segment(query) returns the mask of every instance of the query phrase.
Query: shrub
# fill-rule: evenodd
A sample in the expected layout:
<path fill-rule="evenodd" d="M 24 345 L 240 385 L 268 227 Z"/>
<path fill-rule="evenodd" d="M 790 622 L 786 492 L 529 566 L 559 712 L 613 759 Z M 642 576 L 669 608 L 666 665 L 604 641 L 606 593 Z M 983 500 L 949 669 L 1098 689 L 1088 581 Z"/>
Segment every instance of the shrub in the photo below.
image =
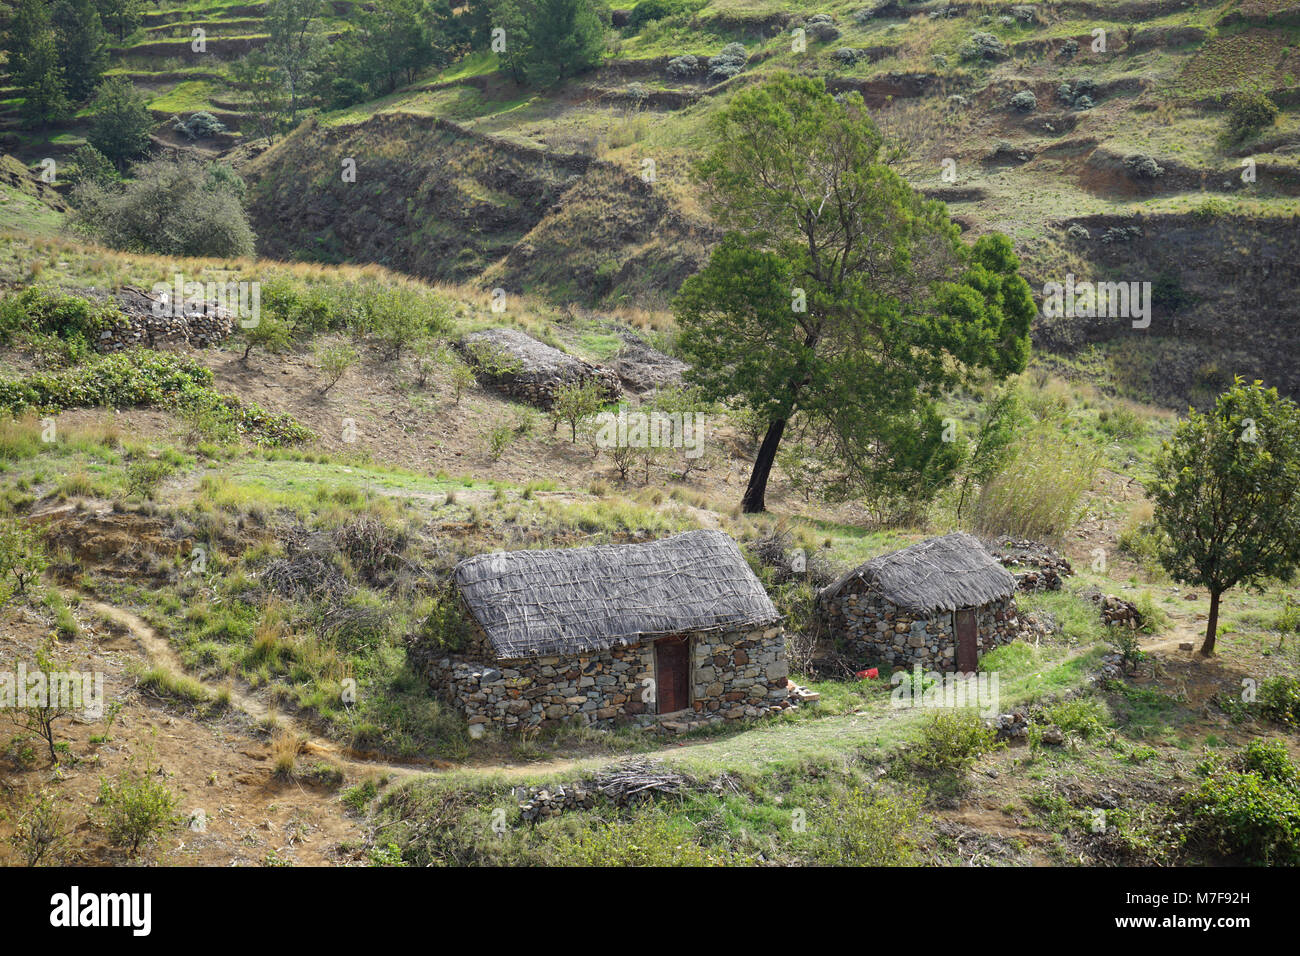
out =
<path fill-rule="evenodd" d="M 688 54 L 671 58 L 666 68 L 669 76 L 674 79 L 682 80 L 695 77 L 700 71 L 700 63 L 696 56 Z"/>
<path fill-rule="evenodd" d="M 648 23 L 688 12 L 699 5 L 695 0 L 638 0 L 628 14 L 627 27 L 632 32 L 637 32 Z"/>
<path fill-rule="evenodd" d="M 1279 723 L 1290 726 L 1300 725 L 1300 680 L 1282 674 L 1263 681 L 1259 688 L 1258 699 L 1259 709 L 1264 716 Z"/>
<path fill-rule="evenodd" d="M 337 344 L 320 348 L 316 355 L 316 364 L 323 378 L 322 394 L 328 392 L 342 377 L 345 373 L 357 363 L 359 356 L 355 349 L 345 344 Z"/>
<path fill-rule="evenodd" d="M 54 793 L 31 793 L 14 825 L 14 830 L 10 837 L 10 843 L 24 863 L 29 866 L 36 866 L 43 862 L 55 862 L 62 848 L 66 845 L 69 830 Z"/>
<path fill-rule="evenodd" d="M 689 824 L 676 822 L 660 814 L 646 811 L 630 821 L 600 822 L 583 829 L 571 839 L 557 841 L 551 845 L 549 864 L 557 866 L 610 867 L 719 866 L 739 861 L 705 848 L 698 843 Z"/>
<path fill-rule="evenodd" d="M 982 720 L 973 714 L 943 712 L 930 716 L 922 726 L 920 741 L 909 750 L 908 759 L 915 767 L 943 773 L 959 774 L 968 771 L 979 757 L 995 748 L 995 732 L 985 726 Z"/>
<path fill-rule="evenodd" d="M 1007 56 L 1004 44 L 995 34 L 980 31 L 972 33 L 964 45 L 961 52 L 962 57 L 966 59 L 1001 59 Z"/>
<path fill-rule="evenodd" d="M 1230 100 L 1228 110 L 1227 136 L 1231 142 L 1240 142 L 1256 135 L 1275 123 L 1279 112 L 1277 107 L 1267 95 L 1259 90 L 1239 92 Z"/>
<path fill-rule="evenodd" d="M 12 518 L 0 518 L 0 583 L 7 591 L 11 583 L 19 594 L 25 595 L 29 586 L 40 577 L 49 563 L 48 556 L 41 529 Z"/>
<path fill-rule="evenodd" d="M 460 651 L 467 647 L 473 632 L 456 592 L 448 586 L 434 595 L 430 609 L 415 636 L 416 641 L 429 642 L 448 651 Z"/>
<path fill-rule="evenodd" d="M 820 863 L 841 866 L 908 866 L 920 863 L 917 847 L 927 830 L 922 808 L 922 796 L 918 794 L 898 796 L 855 788 L 827 812 L 818 834 L 815 856 Z"/>
<path fill-rule="evenodd" d="M 209 112 L 205 111 L 197 111 L 185 119 L 173 118 L 173 128 L 184 135 L 191 141 L 212 136 L 226 131 L 226 125 Z"/>
<path fill-rule="evenodd" d="M 1065 731 L 1071 731 L 1088 740 L 1105 735 L 1110 718 L 1103 704 L 1095 698 L 1076 697 L 1069 700 L 1059 702 L 1044 709 L 1043 713 L 1045 718 Z"/>
<path fill-rule="evenodd" d="M 114 248 L 179 256 L 251 256 L 254 250 L 254 236 L 242 203 L 243 182 L 227 168 L 215 163 L 204 163 L 188 157 L 176 160 L 161 158 L 135 166 L 133 179 L 119 189 L 85 182 L 73 191 L 73 228 Z"/>
<path fill-rule="evenodd" d="M 1123 158 L 1123 163 L 1135 178 L 1144 179 L 1156 179 L 1163 175 L 1164 171 L 1163 167 L 1159 166 L 1154 158 L 1145 154 L 1133 154 Z"/>
<path fill-rule="evenodd" d="M 1017 93 L 1010 99 L 1010 106 L 1015 109 L 1021 112 L 1030 112 L 1037 108 L 1037 100 L 1035 94 L 1031 91 L 1025 90 Z"/>
<path fill-rule="evenodd" d="M 589 418 L 597 414 L 605 403 L 606 394 L 604 386 L 594 378 L 561 384 L 553 392 L 550 416 L 557 429 L 560 422 L 569 423 L 571 430 L 571 442 L 576 443 L 576 437 L 579 426 Z"/>
<path fill-rule="evenodd" d="M 1250 864 L 1290 866 L 1300 864 L 1300 778 L 1283 745 L 1255 741 L 1227 766 L 1210 767 L 1208 779 L 1182 798 L 1182 806 L 1191 826 L 1191 835 L 1204 841 L 1221 853 L 1242 857 Z"/>
<path fill-rule="evenodd" d="M 121 316 L 115 306 L 97 303 L 80 296 L 66 294 L 54 289 L 40 286 L 30 286 L 0 299 L 0 341 L 7 342 L 16 333 L 23 332 L 44 334 L 64 340 L 76 340 L 88 343 L 96 339 L 101 331 L 111 327 Z"/>
<path fill-rule="evenodd" d="M 748 56 L 743 45 L 736 42 L 726 44 L 719 53 L 709 59 L 709 81 L 714 82 L 720 82 L 738 74 L 744 69 Z"/>
<path fill-rule="evenodd" d="M 64 178 L 73 186 L 83 183 L 91 183 L 103 186 L 110 186 L 119 181 L 120 177 L 116 168 L 106 156 L 94 147 L 85 143 L 73 152 L 69 170 Z"/>
<path fill-rule="evenodd" d="M 171 467 L 165 460 L 150 458 L 142 458 L 130 462 L 126 469 L 126 488 L 128 495 L 139 497 L 148 500 L 152 500 L 159 484 L 173 471 Z"/>
<path fill-rule="evenodd" d="M 115 779 L 101 778 L 98 815 L 99 825 L 105 830 L 112 844 L 125 848 L 129 856 L 134 856 L 139 849 L 175 825 L 178 797 L 153 773 L 140 773 L 124 769 Z"/>

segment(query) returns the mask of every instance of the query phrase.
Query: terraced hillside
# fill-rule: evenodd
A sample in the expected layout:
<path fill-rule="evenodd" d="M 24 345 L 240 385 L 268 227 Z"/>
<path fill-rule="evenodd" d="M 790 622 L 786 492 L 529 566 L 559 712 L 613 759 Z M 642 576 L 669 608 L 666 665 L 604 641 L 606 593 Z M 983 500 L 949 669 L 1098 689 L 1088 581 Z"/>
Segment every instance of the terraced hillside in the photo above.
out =
<path fill-rule="evenodd" d="M 995 228 L 1012 235 L 1034 288 L 1066 278 L 1152 282 L 1152 325 L 1136 330 L 1128 320 L 1077 318 L 1040 326 L 1037 340 L 1073 364 L 1106 373 L 1119 390 L 1176 403 L 1215 391 L 1236 372 L 1265 376 L 1292 391 L 1300 387 L 1291 352 L 1300 187 L 1300 119 L 1296 115 L 1297 6 L 1159 1 L 1022 5 L 942 3 L 864 5 L 709 2 L 696 11 L 620 32 L 615 54 L 603 67 L 555 89 L 535 90 L 515 85 L 489 57 L 474 58 L 380 102 L 325 116 L 247 169 L 259 183 L 253 206 L 262 234 L 274 233 L 275 254 L 373 259 L 435 278 L 468 278 L 464 262 L 438 254 L 429 234 L 463 234 L 458 215 L 473 207 L 472 254 L 490 260 L 481 281 L 598 305 L 632 301 L 661 305 L 684 273 L 680 241 L 655 224 L 700 218 L 690 169 L 713 116 L 736 90 L 780 69 L 823 76 L 832 91 L 859 90 L 901 152 L 896 165 L 913 183 L 948 203 L 953 216 L 974 235 Z M 458 168 L 468 135 L 511 187 L 482 189 L 471 204 L 415 200 L 416 229 L 390 213 L 386 173 L 377 167 L 350 192 L 342 224 L 300 212 L 317 201 L 332 208 L 343 187 L 297 196 L 294 183 L 336 181 L 339 156 L 356 155 L 360 167 L 399 152 L 446 170 Z M 1262 87 L 1283 110 L 1276 124 L 1259 138 L 1229 147 L 1222 136 L 1230 94 L 1248 85 Z M 526 168 L 573 169 L 597 158 L 602 185 L 589 172 L 556 204 L 544 175 L 516 176 Z M 740 74 L 718 82 L 705 64 L 734 41 L 744 44 L 749 59 Z M 383 224 L 373 250 L 347 239 L 347 221 L 373 215 Z M 640 181 L 649 168 L 665 211 L 649 210 Z M 699 58 L 693 73 L 668 65 L 683 53 Z M 1017 109 L 1011 100 L 1032 92 L 1033 109 Z M 456 130 L 432 146 L 428 129 Z M 541 209 L 541 218 L 520 217 L 520 208 Z"/>
<path fill-rule="evenodd" d="M 1066 371 L 1104 379 L 1119 392 L 1178 405 L 1213 394 L 1236 373 L 1266 377 L 1292 393 L 1300 389 L 1292 347 L 1300 186 L 1300 114 L 1296 110 L 1300 5 L 1288 0 L 1136 0 L 1032 4 L 942 2 L 898 3 L 706 0 L 653 21 L 612 10 L 604 65 L 554 87 L 520 86 L 489 51 L 474 52 L 384 98 L 333 112 L 308 109 L 306 123 L 268 150 L 248 123 L 246 92 L 231 81 L 230 59 L 265 40 L 265 3 L 163 4 L 113 50 L 113 68 L 150 93 L 160 143 L 222 154 L 251 181 L 251 210 L 262 253 L 287 260 L 376 262 L 429 279 L 463 281 L 598 307 L 626 304 L 662 308 L 715 239 L 690 174 L 714 116 L 737 90 L 781 69 L 821 76 L 832 91 L 859 90 L 898 149 L 897 168 L 917 186 L 948 203 L 951 214 L 973 235 L 995 228 L 1012 236 L 1034 290 L 1066 279 L 1151 282 L 1151 323 L 1077 317 L 1039 323 L 1035 339 Z M 40 134 L 8 128 L 3 147 L 31 165 L 79 145 L 86 120 L 81 116 Z M 1230 97 L 1245 88 L 1264 90 L 1282 111 L 1260 135 L 1230 143 L 1224 135 Z M 233 131 L 193 144 L 180 139 L 165 120 L 201 109 L 212 111 Z M 719 71 L 709 60 L 735 42 L 744 45 L 743 68 Z M 337 2 L 325 29 L 343 31 L 349 3 Z M 193 53 L 186 39 L 195 27 L 207 30 L 207 52 Z M 344 182 L 339 167 L 349 157 L 357 163 L 357 182 Z"/>

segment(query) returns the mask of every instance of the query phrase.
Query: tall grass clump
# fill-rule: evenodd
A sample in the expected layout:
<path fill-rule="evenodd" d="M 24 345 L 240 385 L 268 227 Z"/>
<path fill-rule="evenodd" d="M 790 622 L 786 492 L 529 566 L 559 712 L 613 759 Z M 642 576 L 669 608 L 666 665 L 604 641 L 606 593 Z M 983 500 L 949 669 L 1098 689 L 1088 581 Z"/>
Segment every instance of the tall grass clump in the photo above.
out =
<path fill-rule="evenodd" d="M 975 507 L 974 518 L 977 529 L 983 534 L 993 536 L 1005 534 L 1017 537 L 1036 538 L 1060 537 L 1074 524 L 1084 494 L 1091 485 L 1101 460 L 1100 451 L 1075 445 L 1060 434 L 1037 430 L 1025 436 L 1014 448 L 1007 464 L 982 488 Z"/>

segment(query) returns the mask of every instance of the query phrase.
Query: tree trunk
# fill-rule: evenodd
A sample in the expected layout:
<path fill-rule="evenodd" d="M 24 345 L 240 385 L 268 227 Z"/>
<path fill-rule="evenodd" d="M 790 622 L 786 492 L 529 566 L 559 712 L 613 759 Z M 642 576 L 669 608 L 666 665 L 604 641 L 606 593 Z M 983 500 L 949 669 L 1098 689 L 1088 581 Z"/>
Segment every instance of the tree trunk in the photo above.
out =
<path fill-rule="evenodd" d="M 1199 652 L 1200 656 L 1208 657 L 1214 654 L 1217 631 L 1217 624 L 1219 612 L 1219 608 L 1221 593 L 1213 590 L 1210 593 L 1210 605 L 1204 642 Z"/>
<path fill-rule="evenodd" d="M 771 422 L 758 451 L 746 491 L 742 500 L 742 512 L 747 513 L 760 513 L 765 511 L 765 496 L 766 488 L 777 450 L 787 423 L 787 419 L 778 419 Z"/>

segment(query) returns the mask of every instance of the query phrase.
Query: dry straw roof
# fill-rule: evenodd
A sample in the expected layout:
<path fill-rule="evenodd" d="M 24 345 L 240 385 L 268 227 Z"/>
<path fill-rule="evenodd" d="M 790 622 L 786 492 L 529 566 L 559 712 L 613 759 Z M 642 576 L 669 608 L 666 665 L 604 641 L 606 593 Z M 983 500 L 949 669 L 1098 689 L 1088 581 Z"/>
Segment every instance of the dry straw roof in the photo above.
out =
<path fill-rule="evenodd" d="M 779 620 L 778 612 L 731 538 L 721 531 L 706 530 L 689 532 L 646 544 L 612 545 L 570 549 L 501 552 L 465 559 L 455 569 L 455 581 L 470 611 L 484 628 L 500 659 L 587 653 L 640 642 L 645 637 L 697 630 L 766 626 Z"/>
<path fill-rule="evenodd" d="M 1015 589 L 1015 578 L 988 553 L 977 539 L 962 531 L 930 539 L 898 551 L 877 557 L 845 575 L 823 593 L 823 598 L 829 598 L 841 592 L 853 580 L 860 579 L 868 583 L 872 591 L 905 610 L 924 613 L 979 606 L 1011 595 Z"/>

